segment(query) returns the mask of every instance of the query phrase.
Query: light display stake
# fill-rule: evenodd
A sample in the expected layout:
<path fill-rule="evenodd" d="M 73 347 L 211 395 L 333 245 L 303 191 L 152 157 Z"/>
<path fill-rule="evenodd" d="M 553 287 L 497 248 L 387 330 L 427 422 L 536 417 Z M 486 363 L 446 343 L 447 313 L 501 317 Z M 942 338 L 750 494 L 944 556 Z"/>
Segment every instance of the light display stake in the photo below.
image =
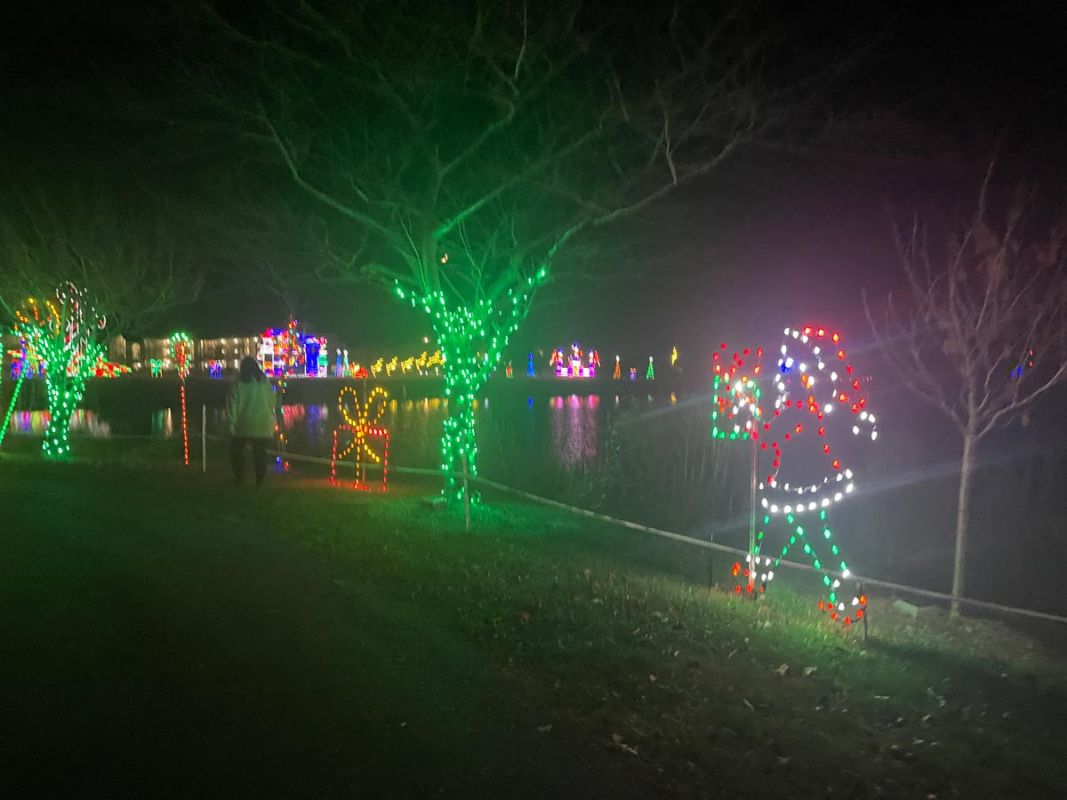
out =
<path fill-rule="evenodd" d="M 645 379 L 650 381 L 655 380 L 655 374 L 653 362 L 653 356 L 649 356 L 648 365 L 646 370 Z"/>
<path fill-rule="evenodd" d="M 170 358 L 176 366 L 179 380 L 183 454 L 183 464 L 189 467 L 190 461 L 186 385 L 186 379 L 190 373 L 194 358 L 194 345 L 193 340 L 189 334 L 180 331 L 172 334 L 167 341 L 167 347 Z"/>
<path fill-rule="evenodd" d="M 616 381 L 620 380 L 622 376 L 621 367 L 620 356 L 616 354 L 615 360 L 615 364 L 612 377 Z"/>
<path fill-rule="evenodd" d="M 526 375 L 531 378 L 536 376 L 536 371 L 535 364 L 534 355 L 531 351 L 528 355 Z"/>
<path fill-rule="evenodd" d="M 384 389 L 377 387 L 371 392 L 365 404 L 361 404 L 357 394 L 353 388 L 344 386 L 338 397 L 338 406 L 343 422 L 334 429 L 333 436 L 330 483 L 337 484 L 336 463 L 354 452 L 356 459 L 356 480 L 352 487 L 366 491 L 370 488 L 366 480 L 365 456 L 374 462 L 382 465 L 382 477 L 380 489 L 383 493 L 387 490 L 388 470 L 389 431 L 380 423 L 388 395 Z M 382 440 L 383 451 L 380 457 L 370 446 L 369 439 Z M 343 432 L 351 433 L 351 440 L 339 451 L 339 435 Z"/>
<path fill-rule="evenodd" d="M 436 339 L 440 346 L 450 415 L 444 422 L 440 446 L 440 467 L 444 481 L 444 495 L 451 500 L 477 499 L 464 497 L 463 481 L 456 476 L 464 462 L 468 476 L 477 476 L 477 447 L 473 406 L 475 396 L 500 362 L 503 351 L 528 310 L 534 292 L 547 278 L 547 269 L 541 267 L 536 273 L 525 278 L 520 288 L 509 288 L 495 300 L 483 299 L 472 305 L 450 305 L 442 290 L 416 294 L 396 283 L 395 290 L 399 297 L 429 315 Z"/>
<path fill-rule="evenodd" d="M 97 314 L 88 301 L 84 291 L 72 284 L 66 283 L 57 289 L 54 298 L 40 304 L 31 297 L 17 310 L 14 332 L 25 342 L 27 349 L 44 366 L 49 414 L 42 447 L 43 457 L 54 460 L 68 458 L 70 450 L 69 438 L 71 418 L 84 393 L 86 381 L 93 375 L 97 363 L 104 353 L 104 346 L 99 337 L 106 324 L 105 317 Z"/>

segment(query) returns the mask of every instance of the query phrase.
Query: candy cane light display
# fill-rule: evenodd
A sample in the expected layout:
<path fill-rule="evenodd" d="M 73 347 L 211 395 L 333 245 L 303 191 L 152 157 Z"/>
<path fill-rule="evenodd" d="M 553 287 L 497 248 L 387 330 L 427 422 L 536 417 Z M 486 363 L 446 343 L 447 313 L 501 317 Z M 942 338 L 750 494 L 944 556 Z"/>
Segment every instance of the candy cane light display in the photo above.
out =
<path fill-rule="evenodd" d="M 186 379 L 190 372 L 194 357 L 194 346 L 192 338 L 187 333 L 179 331 L 172 334 L 167 341 L 167 346 L 170 357 L 176 366 L 180 388 L 180 404 L 183 452 L 183 464 L 188 467 L 190 462 L 186 387 Z"/>
<path fill-rule="evenodd" d="M 861 590 L 844 600 L 840 582 L 852 575 L 829 526 L 831 509 L 854 492 L 854 473 L 843 459 L 848 447 L 847 437 L 878 439 L 876 416 L 870 411 L 862 380 L 847 358 L 840 334 L 821 327 L 786 328 L 774 380 L 775 396 L 771 442 L 763 441 L 760 447 L 772 456 L 771 466 L 759 483 L 764 528 L 757 533 L 756 570 L 768 530 L 784 528 L 785 540 L 772 560 L 775 566 L 795 547 L 800 547 L 816 570 L 824 569 L 823 558 L 842 578 L 822 577 L 825 594 L 818 606 L 832 618 L 849 624 L 865 616 L 867 597 Z M 783 464 L 795 458 L 794 452 L 803 441 L 816 444 L 818 467 L 809 463 L 792 470 L 793 480 L 783 473 Z M 759 575 L 763 583 L 773 580 L 773 569 L 768 568 Z"/>
<path fill-rule="evenodd" d="M 371 392 L 365 403 L 361 403 L 356 391 L 350 387 L 343 387 L 338 398 L 338 406 L 343 422 L 334 429 L 331 462 L 331 484 L 337 484 L 337 462 L 351 454 L 355 455 L 356 480 L 352 487 L 362 490 L 370 490 L 366 477 L 365 457 L 373 462 L 381 464 L 382 474 L 380 489 L 383 493 L 387 489 L 388 471 L 389 432 L 380 422 L 388 395 L 384 389 L 377 387 Z M 382 454 L 378 454 L 370 445 L 372 438 L 382 441 Z M 346 445 L 339 450 L 339 439 L 341 433 L 348 433 L 351 437 Z"/>

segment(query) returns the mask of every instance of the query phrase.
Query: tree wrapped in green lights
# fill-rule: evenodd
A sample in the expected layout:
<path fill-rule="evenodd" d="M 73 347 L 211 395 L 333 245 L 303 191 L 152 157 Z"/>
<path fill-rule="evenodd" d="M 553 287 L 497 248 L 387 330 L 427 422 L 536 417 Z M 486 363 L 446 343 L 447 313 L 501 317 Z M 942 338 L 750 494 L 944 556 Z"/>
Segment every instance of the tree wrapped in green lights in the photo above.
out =
<path fill-rule="evenodd" d="M 71 419 L 82 398 L 87 380 L 94 374 L 95 368 L 105 349 L 102 337 L 106 321 L 92 306 L 84 290 L 68 282 L 58 288 L 53 297 L 40 301 L 31 297 L 16 311 L 14 332 L 25 342 L 27 350 L 44 365 L 49 417 L 41 450 L 45 458 L 57 460 L 66 458 L 70 452 L 69 436 Z"/>
<path fill-rule="evenodd" d="M 204 97 L 231 117 L 235 143 L 258 142 L 316 209 L 336 274 L 350 280 L 383 282 L 428 317 L 444 356 L 449 409 L 441 446 L 441 468 L 451 488 L 459 461 L 476 472 L 473 402 L 544 284 L 559 270 L 565 247 L 573 269 L 580 260 L 589 276 L 617 257 L 592 233 L 642 210 L 680 186 L 707 174 L 768 124 L 773 96 L 757 77 L 757 65 L 765 64 L 751 30 L 764 25 L 748 11 L 694 4 L 662 9 L 653 3 L 636 15 L 606 16 L 570 3 L 469 0 L 453 3 L 337 6 L 311 1 L 278 7 L 261 26 L 208 9 L 216 43 L 232 55 L 228 70 L 205 69 Z M 603 245 L 579 260 L 572 246 L 577 239 Z M 259 168 L 248 181 L 265 180 Z"/>

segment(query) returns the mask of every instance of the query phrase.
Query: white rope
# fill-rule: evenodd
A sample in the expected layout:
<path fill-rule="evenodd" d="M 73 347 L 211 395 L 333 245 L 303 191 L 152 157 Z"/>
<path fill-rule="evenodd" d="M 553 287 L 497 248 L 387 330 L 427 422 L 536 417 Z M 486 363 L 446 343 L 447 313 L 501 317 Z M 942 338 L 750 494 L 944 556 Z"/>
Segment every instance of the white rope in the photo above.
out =
<path fill-rule="evenodd" d="M 518 496 L 530 501 L 617 526 L 680 542 L 690 546 L 744 557 L 749 554 L 744 550 L 625 520 L 563 503 L 477 476 L 471 476 L 471 480 L 486 487 Z M 783 560 L 778 565 L 786 568 L 823 574 L 836 578 L 851 580 L 865 585 L 884 588 L 942 601 L 955 602 L 973 607 L 1053 622 L 1067 624 L 1067 616 L 1059 615 L 958 596 L 850 573 L 846 579 L 837 571 L 815 568 L 795 561 Z M 395 473 L 437 477 L 441 475 L 440 470 L 406 467 L 390 467 L 390 471 Z M 287 459 L 329 466 L 331 460 L 288 453 Z M 377 464 L 367 466 L 381 468 Z"/>

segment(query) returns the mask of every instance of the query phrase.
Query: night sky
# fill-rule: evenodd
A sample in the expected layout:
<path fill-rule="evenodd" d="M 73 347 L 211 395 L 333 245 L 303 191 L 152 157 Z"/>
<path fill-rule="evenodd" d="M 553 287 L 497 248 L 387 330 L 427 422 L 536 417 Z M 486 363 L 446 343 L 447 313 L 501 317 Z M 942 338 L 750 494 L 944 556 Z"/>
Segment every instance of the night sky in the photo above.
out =
<path fill-rule="evenodd" d="M 593 280 L 570 280 L 567 255 L 518 338 L 513 355 L 577 339 L 636 358 L 679 344 L 684 356 L 701 361 L 722 335 L 764 337 L 788 323 L 817 318 L 867 337 L 860 309 L 860 290 L 882 292 L 897 280 L 885 209 L 965 202 L 989 154 L 999 144 L 1005 172 L 1040 181 L 1041 196 L 1054 205 L 1064 189 L 1062 49 L 1058 40 L 1067 12 L 1047 3 L 1014 3 L 956 12 L 932 3 L 904 3 L 873 13 L 844 2 L 781 17 L 787 50 L 821 52 L 838 46 L 859 51 L 845 73 L 829 83 L 813 113 L 829 127 L 804 141 L 770 141 L 747 148 L 726 166 L 580 248 L 581 267 Z M 187 55 L 198 47 L 186 4 L 13 2 L 2 12 L 0 181 L 30 183 L 45 193 L 62 193 L 73 179 L 114 185 L 155 209 L 180 242 L 182 254 L 207 272 L 206 286 L 195 302 L 178 305 L 142 333 L 162 335 L 178 324 L 203 335 L 243 333 L 281 322 L 286 310 L 277 296 L 264 288 L 253 262 L 267 259 L 282 273 L 303 270 L 315 245 L 284 224 L 263 224 L 279 207 L 298 215 L 306 200 L 268 163 L 261 167 L 281 206 L 249 193 L 232 174 L 233 151 L 203 132 L 204 116 L 185 73 Z M 429 333 L 425 321 L 404 309 L 380 289 L 296 284 L 291 292 L 309 326 L 334 334 L 354 348 L 387 346 Z"/>

